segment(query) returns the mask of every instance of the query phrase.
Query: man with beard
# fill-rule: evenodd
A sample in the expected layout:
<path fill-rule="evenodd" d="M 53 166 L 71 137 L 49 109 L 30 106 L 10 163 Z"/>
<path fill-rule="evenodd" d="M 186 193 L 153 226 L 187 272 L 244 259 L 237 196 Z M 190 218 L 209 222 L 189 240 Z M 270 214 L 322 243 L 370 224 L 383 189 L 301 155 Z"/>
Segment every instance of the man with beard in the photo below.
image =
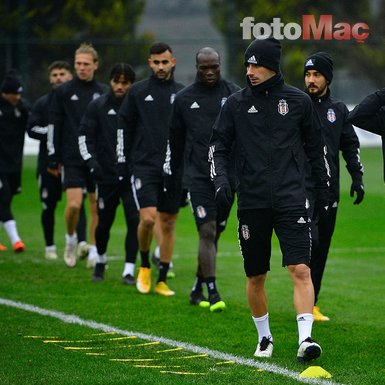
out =
<path fill-rule="evenodd" d="M 349 111 L 344 103 L 331 96 L 330 86 L 333 76 L 333 60 L 327 52 L 317 52 L 307 58 L 304 65 L 304 74 L 306 89 L 312 100 L 321 122 L 322 132 L 327 149 L 326 157 L 330 170 L 329 207 L 327 215 L 317 218 L 313 223 L 313 243 L 311 261 L 311 275 L 314 287 L 315 295 L 313 314 L 315 321 L 329 321 L 329 317 L 322 314 L 317 302 L 330 245 L 335 226 L 340 193 L 340 173 L 339 154 L 340 150 L 346 163 L 346 167 L 352 178 L 350 193 L 351 198 L 356 194 L 354 205 L 360 204 L 364 197 L 364 188 L 362 179 L 363 171 L 363 166 L 360 161 L 360 146 L 358 138 L 348 118 Z M 314 189 L 312 178 L 307 178 L 308 189 L 311 197 Z M 312 207 L 314 207 L 314 196 L 311 200 Z"/>
<path fill-rule="evenodd" d="M 138 291 L 143 294 L 149 294 L 151 287 L 150 249 L 157 213 L 159 213 L 162 235 L 160 247 L 160 255 L 159 274 L 154 293 L 165 296 L 171 296 L 175 294 L 166 283 L 167 275 L 173 252 L 175 240 L 175 226 L 179 209 L 181 191 L 177 193 L 176 199 L 171 199 L 165 195 L 163 184 L 163 165 L 167 147 L 168 123 L 172 105 L 176 94 L 184 86 L 174 80 L 174 71 L 176 60 L 169 45 L 164 43 L 155 43 L 150 48 L 150 56 L 147 62 L 153 74 L 148 79 L 135 83 L 125 98 L 119 112 L 119 129 L 122 129 L 125 137 L 125 155 L 130 165 L 131 177 L 134 196 L 140 215 L 140 220 L 138 228 L 138 240 L 141 259 L 141 265 L 137 279 L 136 286 Z"/>
<path fill-rule="evenodd" d="M 90 171 L 97 185 L 98 221 L 95 234 L 97 251 L 98 255 L 93 275 L 93 282 L 104 280 L 104 273 L 107 262 L 106 252 L 111 229 L 115 216 L 116 210 L 120 200 L 122 201 L 127 228 L 125 242 L 125 264 L 122 276 L 124 284 L 135 285 L 134 272 L 138 247 L 137 236 L 138 215 L 129 181 L 128 169 L 124 152 L 123 133 L 118 128 L 117 116 L 124 97 L 131 87 L 135 80 L 135 74 L 131 66 L 125 63 L 117 63 L 112 68 L 110 74 L 110 91 L 89 104 L 80 124 L 79 135 L 79 146 L 80 152 Z"/>
<path fill-rule="evenodd" d="M 198 258 L 198 264 L 195 282 L 190 297 L 190 304 L 202 307 L 209 307 L 211 312 L 216 312 L 224 310 L 226 306 L 219 293 L 216 282 L 216 264 L 217 242 L 221 233 L 224 229 L 233 201 L 233 194 L 227 207 L 223 210 L 218 210 L 215 200 L 215 189 L 210 177 L 210 166 L 208 160 L 209 141 L 212 134 L 212 127 L 221 108 L 231 94 L 239 90 L 238 86 L 221 78 L 219 53 L 212 48 L 206 47 L 199 50 L 196 56 L 196 81 L 178 93 L 175 99 L 170 121 L 169 148 L 170 149 L 164 169 L 165 173 L 165 182 L 167 193 L 172 196 L 182 187 L 176 183 L 181 183 L 180 175 L 183 171 L 183 164 L 188 177 L 187 183 L 195 221 L 199 235 Z M 232 178 L 232 193 L 235 189 L 234 170 L 230 171 Z M 208 300 L 203 294 L 203 283 L 207 286 Z"/>

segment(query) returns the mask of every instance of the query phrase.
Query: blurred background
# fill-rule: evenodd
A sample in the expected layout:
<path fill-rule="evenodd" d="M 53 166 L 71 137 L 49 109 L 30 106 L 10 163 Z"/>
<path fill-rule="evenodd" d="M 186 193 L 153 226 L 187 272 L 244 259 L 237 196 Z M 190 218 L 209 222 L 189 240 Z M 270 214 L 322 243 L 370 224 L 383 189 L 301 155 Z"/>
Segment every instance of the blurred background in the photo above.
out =
<path fill-rule="evenodd" d="M 7 70 L 14 68 L 19 71 L 24 83 L 26 97 L 31 103 L 49 90 L 47 65 L 55 60 L 68 60 L 72 65 L 74 52 L 81 42 L 91 42 L 100 54 L 100 66 L 96 77 L 101 81 L 107 81 L 109 69 L 115 62 L 126 61 L 134 66 L 139 79 L 148 76 L 147 59 L 149 46 L 156 41 L 164 41 L 170 44 L 177 59 L 176 79 L 185 84 L 192 82 L 195 76 L 195 55 L 198 49 L 205 46 L 211 46 L 220 52 L 222 59 L 222 73 L 227 79 L 232 80 L 243 86 L 245 81 L 245 70 L 243 64 L 243 52 L 251 40 L 243 40 L 241 24 L 244 17 L 254 17 L 255 23 L 262 22 L 270 24 L 276 16 L 285 24 L 292 23 L 302 24 L 302 15 L 313 14 L 317 22 L 320 15 L 332 15 L 333 25 L 341 22 L 351 24 L 362 22 L 368 24 L 370 34 L 364 43 L 357 43 L 354 39 L 340 40 L 282 40 L 283 50 L 282 68 L 286 82 L 303 89 L 303 66 L 305 58 L 311 53 L 321 50 L 329 52 L 334 58 L 334 78 L 331 87 L 334 96 L 341 99 L 348 105 L 355 105 L 365 96 L 376 89 L 385 86 L 385 56 L 383 52 L 385 37 L 385 0 L 336 1 L 324 0 L 173 0 L 111 0 L 107 2 L 96 0 L 57 0 L 50 2 L 39 0 L 1 0 L 0 5 L 0 75 L 2 79 Z"/>

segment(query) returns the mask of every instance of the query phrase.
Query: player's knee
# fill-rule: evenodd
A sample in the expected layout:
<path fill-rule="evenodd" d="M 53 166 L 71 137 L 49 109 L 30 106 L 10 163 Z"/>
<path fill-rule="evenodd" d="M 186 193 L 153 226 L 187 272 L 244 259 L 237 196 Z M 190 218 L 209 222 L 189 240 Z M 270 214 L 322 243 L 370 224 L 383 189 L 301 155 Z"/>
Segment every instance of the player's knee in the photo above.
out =
<path fill-rule="evenodd" d="M 201 225 L 199 228 L 199 233 L 200 239 L 201 239 L 213 242 L 215 241 L 216 234 L 215 223 L 209 222 L 211 223 L 206 223 Z"/>

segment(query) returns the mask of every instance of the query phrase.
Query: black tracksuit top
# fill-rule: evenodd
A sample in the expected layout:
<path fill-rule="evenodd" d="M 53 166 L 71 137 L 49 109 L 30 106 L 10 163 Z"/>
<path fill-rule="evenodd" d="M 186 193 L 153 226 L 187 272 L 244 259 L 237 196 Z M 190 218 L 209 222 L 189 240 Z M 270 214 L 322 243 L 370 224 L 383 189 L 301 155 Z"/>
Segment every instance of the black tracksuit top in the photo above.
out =
<path fill-rule="evenodd" d="M 385 88 L 382 88 L 364 98 L 349 114 L 349 121 L 356 126 L 365 130 L 381 136 L 382 138 L 383 164 L 384 183 L 385 181 Z"/>
<path fill-rule="evenodd" d="M 84 161 L 97 162 L 103 171 L 103 180 L 95 180 L 99 184 L 112 184 L 117 183 L 119 176 L 126 176 L 122 172 L 118 173 L 118 166 L 120 167 L 119 171 L 125 169 L 126 164 L 123 152 L 123 133 L 118 130 L 118 113 L 123 99 L 115 97 L 111 89 L 108 94 L 104 94 L 94 101 L 90 102 L 81 121 L 79 132 L 79 150 Z"/>
<path fill-rule="evenodd" d="M 216 188 L 227 182 L 226 168 L 233 143 L 235 143 L 235 153 L 238 183 L 238 209 L 281 208 L 292 206 L 305 206 L 306 199 L 305 182 L 305 155 L 310 161 L 316 182 L 317 198 L 327 202 L 328 179 L 324 157 L 324 145 L 321 134 L 320 125 L 309 96 L 296 88 L 285 84 L 280 73 L 259 86 L 254 87 L 248 86 L 229 97 L 223 107 L 215 124 L 211 141 L 212 161 L 212 174 Z"/>
<path fill-rule="evenodd" d="M 327 93 L 324 97 L 313 97 L 310 95 L 321 122 L 323 138 L 327 147 L 327 153 L 326 157 L 330 170 L 330 179 L 329 198 L 330 202 L 338 202 L 340 193 L 340 164 L 339 151 L 341 151 L 346 163 L 347 169 L 353 178 L 356 176 L 361 177 L 363 173 L 363 167 L 360 161 L 360 144 L 357 136 L 351 123 L 347 121 L 349 112 L 345 104 L 341 101 L 330 96 L 329 89 Z"/>
<path fill-rule="evenodd" d="M 233 83 L 220 78 L 214 86 L 207 86 L 197 79 L 194 83 L 186 87 L 177 94 L 173 106 L 170 122 L 170 135 L 169 139 L 170 149 L 170 167 L 171 174 L 178 174 L 183 164 L 183 160 L 186 159 L 185 170 L 188 176 L 188 183 L 190 192 L 198 182 L 210 182 L 210 165 L 208 161 L 208 155 L 209 143 L 212 133 L 212 128 L 222 106 L 230 95 L 239 90 L 241 88 Z"/>
<path fill-rule="evenodd" d="M 125 154 L 128 161 L 131 161 L 132 171 L 134 175 L 138 174 L 143 175 L 156 176 L 162 179 L 163 171 L 163 166 L 166 154 L 168 134 L 168 124 L 172 106 L 176 93 L 183 88 L 182 84 L 178 83 L 172 78 L 168 80 L 161 80 L 152 75 L 151 77 L 142 81 L 135 83 L 125 97 L 120 110 L 118 119 L 119 129 L 123 129 L 125 137 Z"/>
<path fill-rule="evenodd" d="M 50 162 L 57 162 L 61 163 L 65 166 L 79 166 L 85 163 L 79 154 L 78 137 L 80 122 L 89 102 L 96 99 L 104 93 L 108 92 L 109 88 L 107 85 L 98 82 L 94 79 L 91 81 L 83 81 L 76 77 L 75 78 L 59 86 L 56 90 L 52 99 L 50 121 L 53 125 L 53 144 L 49 135 L 48 139 L 49 157 Z"/>
<path fill-rule="evenodd" d="M 50 107 L 54 90 L 48 94 L 44 95 L 37 100 L 32 106 L 31 113 L 28 120 L 27 129 L 28 134 L 30 138 L 36 139 L 40 141 L 38 159 L 38 170 L 39 174 L 47 172 L 48 162 L 47 138 L 49 119 Z"/>
<path fill-rule="evenodd" d="M 29 104 L 25 101 L 23 99 L 14 106 L 0 96 L 0 174 L 20 173 L 22 169 L 22 164 L 24 140 L 29 112 Z"/>

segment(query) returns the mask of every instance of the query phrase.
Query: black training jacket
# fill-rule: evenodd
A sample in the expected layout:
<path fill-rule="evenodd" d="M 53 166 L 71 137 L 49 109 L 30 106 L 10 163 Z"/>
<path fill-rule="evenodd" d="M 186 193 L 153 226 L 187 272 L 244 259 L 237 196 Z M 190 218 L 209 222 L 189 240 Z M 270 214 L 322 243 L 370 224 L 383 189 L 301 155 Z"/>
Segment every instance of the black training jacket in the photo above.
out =
<path fill-rule="evenodd" d="M 103 178 L 94 180 L 99 184 L 113 184 L 118 182 L 118 176 L 128 176 L 124 174 L 126 161 L 123 151 L 123 135 L 122 130 L 118 130 L 118 113 L 122 102 L 122 98 L 116 98 L 111 89 L 108 94 L 104 94 L 94 101 L 90 102 L 81 121 L 79 132 L 79 149 L 83 160 L 94 165 L 96 161 L 101 168 L 103 174 Z"/>
<path fill-rule="evenodd" d="M 22 164 L 24 141 L 30 105 L 23 99 L 14 106 L 0 96 L 0 174 L 20 173 L 22 169 Z"/>
<path fill-rule="evenodd" d="M 123 129 L 125 137 L 125 152 L 127 159 L 132 162 L 132 174 L 149 175 L 162 177 L 167 144 L 168 132 L 168 123 L 172 106 L 176 93 L 183 88 L 182 84 L 178 83 L 172 78 L 169 80 L 161 80 L 152 75 L 151 77 L 142 81 L 135 83 L 125 97 L 120 110 L 118 119 L 119 129 Z"/>
<path fill-rule="evenodd" d="M 221 78 L 214 86 L 208 86 L 197 79 L 194 83 L 186 87 L 177 94 L 173 106 L 169 127 L 169 151 L 167 159 L 170 166 L 170 171 L 172 175 L 177 175 L 183 165 L 183 160 L 186 159 L 185 170 L 188 176 L 188 184 L 190 192 L 197 183 L 210 181 L 210 165 L 208 161 L 208 155 L 209 143 L 212 133 L 212 128 L 222 106 L 226 101 L 229 96 L 240 89 L 237 85 Z M 165 165 L 167 171 L 168 164 Z"/>
<path fill-rule="evenodd" d="M 304 206 L 307 198 L 305 188 L 305 156 L 309 159 L 316 182 L 317 198 L 327 202 L 328 181 L 324 156 L 324 146 L 317 117 L 309 96 L 294 87 L 284 84 L 283 77 L 279 74 L 257 86 L 249 86 L 230 96 L 224 105 L 215 124 L 211 141 L 212 165 L 211 173 L 217 189 L 229 180 L 226 171 L 233 143 L 235 143 L 235 153 L 238 183 L 238 209 L 275 208 L 293 206 Z"/>
<path fill-rule="evenodd" d="M 41 97 L 33 104 L 30 115 L 28 120 L 27 129 L 28 134 L 30 138 L 36 139 L 40 141 L 38 159 L 38 173 L 47 173 L 48 161 L 47 138 L 49 120 L 50 104 L 52 99 L 53 91 Z"/>
<path fill-rule="evenodd" d="M 381 136 L 382 138 L 382 146 L 384 166 L 383 165 L 384 181 L 385 183 L 385 88 L 382 88 L 364 98 L 349 114 L 349 121 L 356 126 L 365 130 Z"/>
<path fill-rule="evenodd" d="M 52 99 L 50 118 L 50 123 L 53 130 L 53 135 L 48 131 L 48 144 L 49 160 L 50 164 L 61 163 L 65 166 L 78 166 L 83 164 L 83 160 L 80 156 L 78 142 L 78 135 L 80 122 L 89 102 L 96 99 L 102 94 L 108 92 L 109 88 L 107 85 L 97 82 L 95 79 L 91 81 L 83 81 L 76 77 L 72 80 L 64 83 L 57 88 Z"/>
<path fill-rule="evenodd" d="M 338 202 L 340 193 L 340 163 L 339 152 L 341 152 L 346 164 L 347 169 L 353 179 L 356 177 L 361 178 L 363 173 L 363 166 L 360 161 L 360 144 L 357 136 L 351 123 L 347 121 L 349 112 L 345 104 L 341 101 L 330 96 L 329 89 L 327 93 L 324 97 L 314 97 L 310 95 L 321 123 L 323 138 L 327 147 L 326 159 L 330 168 L 330 179 L 329 196 L 330 202 Z"/>

